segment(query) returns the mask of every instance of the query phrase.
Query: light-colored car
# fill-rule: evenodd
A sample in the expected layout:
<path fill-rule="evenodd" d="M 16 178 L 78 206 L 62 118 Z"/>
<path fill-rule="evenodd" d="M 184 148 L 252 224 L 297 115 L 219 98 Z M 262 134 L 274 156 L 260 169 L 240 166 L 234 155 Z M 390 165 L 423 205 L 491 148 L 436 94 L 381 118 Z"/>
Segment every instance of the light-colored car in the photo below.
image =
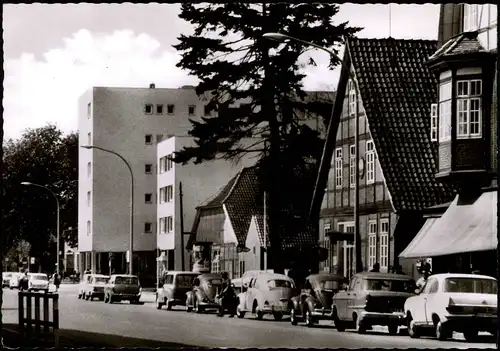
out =
<path fill-rule="evenodd" d="M 409 276 L 397 274 L 370 272 L 362 272 L 354 275 L 351 279 L 347 290 L 343 290 L 336 293 L 332 300 L 332 318 L 338 331 L 343 331 L 347 328 L 355 327 L 358 333 L 363 334 L 374 325 L 378 325 L 387 326 L 391 335 L 397 334 L 400 325 L 405 325 L 404 318 L 404 304 L 407 298 L 413 296 L 416 286 L 415 281 Z"/>
<path fill-rule="evenodd" d="M 19 273 L 13 273 L 13 274 L 9 281 L 9 288 L 12 289 L 16 288 L 17 290 L 19 287 L 20 279 L 22 278 L 23 274 Z"/>
<path fill-rule="evenodd" d="M 293 280 L 287 276 L 282 274 L 268 273 L 261 273 L 251 279 L 247 286 L 246 282 L 243 286 L 243 292 L 238 295 L 239 303 L 237 310 L 237 316 L 242 319 L 247 312 L 253 313 L 257 319 L 262 319 L 265 314 L 272 314 L 275 320 L 281 320 L 283 316 L 290 314 L 291 308 L 291 298 L 299 293 Z"/>
<path fill-rule="evenodd" d="M 248 285 L 251 279 L 256 277 L 260 274 L 265 273 L 274 273 L 274 270 L 248 270 L 250 271 L 245 271 L 243 275 L 239 278 L 232 279 L 231 281 L 235 289 L 239 292 L 241 292 L 244 284 Z"/>
<path fill-rule="evenodd" d="M 15 272 L 2 272 L 2 288 L 5 287 L 9 287 L 10 281 L 14 273 Z"/>
<path fill-rule="evenodd" d="M 417 295 L 408 299 L 404 305 L 409 336 L 414 338 L 419 337 L 423 328 L 433 328 L 438 339 L 443 340 L 450 338 L 454 331 L 463 333 L 466 340 L 472 340 L 476 338 L 479 331 L 485 331 L 493 334 L 497 333 L 497 280 L 489 276 L 470 274 L 459 274 L 448 273 L 444 274 L 436 274 L 429 277 L 425 285 Z"/>
<path fill-rule="evenodd" d="M 186 294 L 193 289 L 193 283 L 195 279 L 200 274 L 194 272 L 174 271 L 170 271 L 165 275 L 163 285 L 157 290 L 156 299 L 156 305 L 157 309 L 161 309 L 165 305 L 167 306 L 167 310 L 171 310 L 174 305 L 186 305 Z"/>
<path fill-rule="evenodd" d="M 43 273 L 28 273 L 28 291 L 41 291 L 48 292 L 49 288 L 49 279 L 47 274 Z"/>
<path fill-rule="evenodd" d="M 85 290 L 87 285 L 90 284 L 90 279 L 92 275 L 93 274 L 84 274 L 80 282 L 77 287 L 77 293 L 78 299 L 82 299 L 81 298 L 85 299 Z"/>
<path fill-rule="evenodd" d="M 90 274 L 83 286 L 83 293 L 82 298 L 88 300 L 92 300 L 97 297 L 99 300 L 104 300 L 104 289 L 105 285 L 111 276 L 96 274 Z"/>
<path fill-rule="evenodd" d="M 104 291 L 104 302 L 107 303 L 119 302 L 124 300 L 128 300 L 132 304 L 138 304 L 141 296 L 142 290 L 138 277 L 134 275 L 120 274 L 111 275 L 105 286 Z"/>

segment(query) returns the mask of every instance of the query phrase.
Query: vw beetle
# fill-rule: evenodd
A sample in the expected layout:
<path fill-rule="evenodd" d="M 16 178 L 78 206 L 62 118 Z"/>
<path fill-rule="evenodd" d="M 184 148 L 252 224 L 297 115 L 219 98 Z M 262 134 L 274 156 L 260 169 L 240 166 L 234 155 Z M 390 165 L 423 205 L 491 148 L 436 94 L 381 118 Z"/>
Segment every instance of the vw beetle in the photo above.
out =
<path fill-rule="evenodd" d="M 292 325 L 297 325 L 299 321 L 305 320 L 306 326 L 311 327 L 315 325 L 320 319 L 331 319 L 331 309 L 333 297 L 341 288 L 343 283 L 346 282 L 346 278 L 340 275 L 324 273 L 310 275 L 306 279 L 305 286 L 300 295 L 296 296 L 291 299 L 292 306 L 290 320 Z"/>
<path fill-rule="evenodd" d="M 186 294 L 186 308 L 187 312 L 194 311 L 198 313 L 201 313 L 209 309 L 215 309 L 219 310 L 219 304 L 215 297 L 222 291 L 222 274 L 218 273 L 206 273 L 200 275 L 194 279 L 193 289 Z"/>

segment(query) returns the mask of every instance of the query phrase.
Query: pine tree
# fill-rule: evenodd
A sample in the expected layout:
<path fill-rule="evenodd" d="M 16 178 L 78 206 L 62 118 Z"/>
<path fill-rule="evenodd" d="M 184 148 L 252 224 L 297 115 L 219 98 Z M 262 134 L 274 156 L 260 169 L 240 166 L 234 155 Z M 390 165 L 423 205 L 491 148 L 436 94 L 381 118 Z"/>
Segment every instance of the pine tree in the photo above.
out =
<path fill-rule="evenodd" d="M 361 29 L 348 26 L 347 22 L 336 25 L 332 22 L 340 7 L 334 4 L 287 4 L 283 3 L 255 4 L 230 2 L 223 4 L 183 4 L 180 17 L 194 25 L 194 35 L 180 35 L 178 44 L 173 47 L 182 52 L 182 58 L 177 66 L 199 78 L 200 82 L 196 88 L 197 95 L 209 96 L 208 109 L 218 109 L 218 118 L 204 118 L 200 121 L 191 120 L 192 126 L 190 133 L 195 139 L 196 146 L 186 148 L 175 154 L 175 162 L 186 163 L 192 160 L 197 163 L 217 158 L 236 159 L 248 153 L 265 153 L 265 159 L 261 164 L 268 179 L 262 179 L 269 196 L 269 228 L 271 249 L 270 262 L 275 271 L 282 271 L 278 257 L 279 240 L 278 225 L 286 219 L 280 209 L 291 200 L 287 186 L 298 183 L 297 176 L 309 173 L 309 179 L 313 178 L 310 173 L 316 173 L 316 164 L 321 155 L 323 144 L 320 135 L 301 121 L 301 116 L 307 113 L 321 113 L 327 124 L 331 109 L 331 100 L 325 114 L 325 102 L 308 102 L 302 83 L 305 74 L 300 73 L 299 57 L 311 48 L 295 42 L 283 44 L 264 38 L 263 34 L 269 32 L 279 32 L 326 47 L 337 53 L 344 36 L 351 36 Z M 312 191 L 304 178 L 303 195 L 294 199 L 297 204 L 309 204 Z M 242 143 L 243 138 L 265 135 L 267 136 L 249 146 Z M 241 109 L 228 111 L 226 106 L 241 101 L 246 103 Z M 340 62 L 333 56 L 330 61 L 331 69 Z M 306 65 L 317 65 L 310 57 Z"/>

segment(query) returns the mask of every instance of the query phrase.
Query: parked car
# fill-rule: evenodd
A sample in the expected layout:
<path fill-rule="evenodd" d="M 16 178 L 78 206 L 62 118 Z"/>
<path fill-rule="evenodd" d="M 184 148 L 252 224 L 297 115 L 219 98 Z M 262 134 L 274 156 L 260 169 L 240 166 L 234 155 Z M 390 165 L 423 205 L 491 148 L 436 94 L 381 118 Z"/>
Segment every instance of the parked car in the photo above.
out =
<path fill-rule="evenodd" d="M 304 320 L 307 326 L 311 327 L 321 319 L 331 319 L 332 304 L 333 296 L 342 288 L 342 284 L 347 279 L 340 275 L 323 273 L 310 275 L 306 279 L 305 288 L 300 295 L 296 296 L 291 299 L 292 305 L 290 320 L 292 325 L 297 325 L 299 321 Z"/>
<path fill-rule="evenodd" d="M 290 300 L 297 292 L 294 281 L 286 275 L 271 273 L 263 273 L 251 279 L 248 285 L 243 284 L 244 291 L 238 295 L 239 300 L 239 304 L 237 308 L 237 316 L 242 319 L 248 311 L 253 313 L 259 320 L 263 318 L 264 314 L 272 314 L 275 320 L 281 320 L 284 315 L 290 314 L 291 306 Z"/>
<path fill-rule="evenodd" d="M 399 325 L 405 325 L 404 316 L 404 304 L 407 298 L 414 295 L 416 285 L 414 280 L 410 276 L 396 274 L 368 272 L 354 274 L 347 290 L 340 291 L 333 297 L 332 306 L 332 317 L 338 331 L 343 331 L 349 327 L 355 327 L 358 333 L 365 333 L 371 326 L 376 325 L 388 326 L 389 332 L 392 335 L 398 334 Z"/>
<path fill-rule="evenodd" d="M 10 285 L 10 281 L 13 276 L 16 273 L 12 272 L 2 272 L 2 288 L 5 287 L 9 287 Z"/>
<path fill-rule="evenodd" d="M 104 302 L 107 303 L 119 302 L 124 300 L 128 300 L 132 304 L 138 304 L 141 296 L 142 290 L 140 285 L 138 277 L 134 275 L 118 274 L 113 274 L 105 285 L 104 290 Z"/>
<path fill-rule="evenodd" d="M 77 293 L 78 299 L 82 299 L 81 298 L 85 299 L 86 298 L 85 293 L 86 287 L 89 283 L 90 285 L 90 279 L 92 275 L 93 274 L 87 273 L 85 274 L 84 274 L 80 282 L 77 287 Z"/>
<path fill-rule="evenodd" d="M 23 276 L 23 274 L 19 273 L 13 273 L 13 274 L 9 281 L 9 288 L 11 289 L 15 289 L 13 288 L 19 289 L 20 280 Z"/>
<path fill-rule="evenodd" d="M 259 274 L 266 273 L 274 273 L 274 270 L 251 270 L 244 272 L 244 274 L 239 278 L 231 279 L 234 289 L 240 293 L 242 292 L 243 285 L 246 284 L 248 285 L 251 279 L 258 276 Z"/>
<path fill-rule="evenodd" d="M 489 276 L 470 274 L 436 274 L 429 277 L 425 285 L 417 295 L 406 300 L 404 307 L 406 315 L 406 320 L 410 337 L 415 338 L 419 337 L 423 328 L 433 328 L 438 339 L 443 340 L 450 338 L 453 332 L 462 332 L 466 340 L 472 340 L 476 338 L 479 331 L 486 331 L 495 335 L 497 331 L 497 280 Z"/>
<path fill-rule="evenodd" d="M 194 280 L 193 285 L 193 289 L 186 294 L 186 308 L 187 312 L 196 311 L 194 312 L 201 313 L 209 309 L 215 309 L 219 310 L 219 305 L 215 298 L 222 290 L 222 275 L 219 273 L 206 273 L 197 276 Z"/>
<path fill-rule="evenodd" d="M 49 288 L 49 279 L 47 274 L 43 273 L 28 273 L 28 291 L 39 291 L 48 292 Z"/>
<path fill-rule="evenodd" d="M 98 274 L 90 274 L 87 279 L 87 280 L 83 285 L 83 293 L 82 298 L 88 300 L 92 300 L 97 297 L 99 300 L 104 300 L 104 289 L 105 285 L 110 278 L 110 276 Z"/>
<path fill-rule="evenodd" d="M 167 305 L 167 310 L 171 310 L 174 305 L 186 305 L 187 297 L 186 299 L 186 294 L 193 289 L 193 285 L 195 278 L 200 274 L 195 272 L 175 271 L 170 271 L 165 276 L 163 285 L 158 289 L 156 295 L 156 308 L 161 310 L 164 305 Z"/>

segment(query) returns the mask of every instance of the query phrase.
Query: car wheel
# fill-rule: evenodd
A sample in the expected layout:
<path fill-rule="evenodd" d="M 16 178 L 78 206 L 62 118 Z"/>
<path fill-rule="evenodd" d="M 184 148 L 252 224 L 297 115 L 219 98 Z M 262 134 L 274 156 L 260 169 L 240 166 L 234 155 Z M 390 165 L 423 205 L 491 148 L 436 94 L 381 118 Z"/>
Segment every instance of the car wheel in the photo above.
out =
<path fill-rule="evenodd" d="M 469 329 L 465 331 L 464 330 L 463 334 L 467 342 L 468 340 L 469 342 L 477 340 L 478 336 L 478 330 L 476 329 Z"/>
<path fill-rule="evenodd" d="M 415 324 L 410 313 L 407 316 L 407 328 L 410 338 L 418 338 L 420 337 L 418 328 Z"/>
<path fill-rule="evenodd" d="M 245 316 L 245 312 L 241 311 L 241 308 L 238 306 L 237 305 L 236 314 L 238 318 L 243 319 Z"/>
<path fill-rule="evenodd" d="M 346 328 L 345 327 L 344 323 L 339 319 L 336 308 L 334 306 L 332 309 L 332 318 L 334 322 L 336 329 L 340 332 L 344 332 Z"/>
<path fill-rule="evenodd" d="M 280 312 L 275 312 L 274 311 L 273 316 L 276 321 L 281 321 L 283 317 L 283 314 Z"/>
<path fill-rule="evenodd" d="M 314 319 L 311 312 L 309 308 L 307 308 L 305 318 L 306 326 L 311 327 L 315 326 L 314 325 Z"/>
<path fill-rule="evenodd" d="M 358 334 L 365 334 L 367 330 L 366 323 L 362 321 L 362 320 L 357 317 L 359 316 L 355 316 L 354 319 L 356 327 L 356 330 Z"/>
<path fill-rule="evenodd" d="M 192 311 L 193 310 L 192 306 L 189 306 L 189 298 L 186 298 L 186 304 L 185 302 L 186 308 L 186 310 L 188 313 Z"/>
<path fill-rule="evenodd" d="M 450 337 L 450 333 L 448 329 L 441 321 L 437 321 L 437 323 L 435 323 L 435 330 L 436 336 L 438 340 L 443 341 L 449 338 Z"/>
<path fill-rule="evenodd" d="M 393 323 L 388 325 L 389 334 L 392 335 L 396 335 L 398 334 L 398 330 L 399 326 L 395 323 Z"/>
<path fill-rule="evenodd" d="M 298 324 L 298 320 L 297 320 L 295 308 L 292 307 L 291 311 L 290 320 L 292 325 L 296 325 Z"/>

